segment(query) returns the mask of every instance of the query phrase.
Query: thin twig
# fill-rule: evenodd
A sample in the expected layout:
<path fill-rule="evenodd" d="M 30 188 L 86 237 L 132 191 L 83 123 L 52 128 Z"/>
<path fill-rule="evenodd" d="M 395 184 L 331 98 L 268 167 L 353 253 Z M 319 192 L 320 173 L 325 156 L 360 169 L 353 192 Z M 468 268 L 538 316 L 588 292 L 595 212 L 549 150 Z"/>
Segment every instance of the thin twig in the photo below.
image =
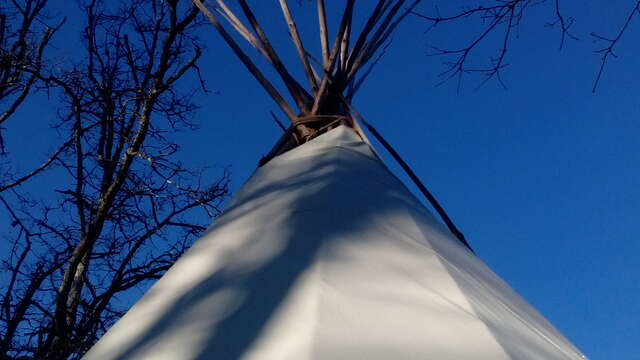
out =
<path fill-rule="evenodd" d="M 563 48 L 565 41 L 567 37 L 574 40 L 579 40 L 579 38 L 574 35 L 569 31 L 575 20 L 571 17 L 565 18 L 560 10 L 560 0 L 555 0 L 555 12 L 557 20 L 553 22 L 548 24 L 548 26 L 553 27 L 557 24 L 561 25 L 560 26 L 561 37 L 560 42 L 559 49 Z"/>
<path fill-rule="evenodd" d="M 618 57 L 614 52 L 614 48 L 617 44 L 627 29 L 633 17 L 638 13 L 640 13 L 640 1 L 637 1 L 632 10 L 627 17 L 627 18 L 621 29 L 619 31 L 614 38 L 607 38 L 594 33 L 590 34 L 597 40 L 608 42 L 610 45 L 595 52 L 602 54 L 601 63 L 598 71 L 597 76 L 592 89 L 592 92 L 595 93 L 598 85 L 602 76 L 604 69 L 609 58 L 609 56 Z"/>
<path fill-rule="evenodd" d="M 412 14 L 431 23 L 427 31 L 434 29 L 437 25 L 448 24 L 457 24 L 468 19 L 479 20 L 483 23 L 479 33 L 468 43 L 462 46 L 451 48 L 430 47 L 436 51 L 431 54 L 454 59 L 442 62 L 448 68 L 439 75 L 443 78 L 436 86 L 442 85 L 457 78 L 457 91 L 460 91 L 463 75 L 470 74 L 481 74 L 486 78 L 478 85 L 481 86 L 491 79 L 497 79 L 500 84 L 505 87 L 500 71 L 506 67 L 507 56 L 509 44 L 524 16 L 525 10 L 529 7 L 541 3 L 533 0 L 505 0 L 496 2 L 496 5 L 488 6 L 480 6 L 464 9 L 460 12 L 445 16 L 440 15 L 437 6 L 434 15 L 422 14 L 411 10 Z M 556 21 L 546 24 L 549 26 L 559 25 L 561 33 L 560 44 L 562 47 L 566 38 L 577 39 L 569 30 L 573 23 L 573 19 L 564 17 L 560 10 L 560 0 L 555 0 L 552 10 Z M 489 58 L 488 65 L 475 66 L 472 62 L 473 56 L 482 43 L 490 43 L 494 41 L 497 43 L 498 54 Z M 502 36 L 494 37 L 489 35 L 500 31 Z"/>

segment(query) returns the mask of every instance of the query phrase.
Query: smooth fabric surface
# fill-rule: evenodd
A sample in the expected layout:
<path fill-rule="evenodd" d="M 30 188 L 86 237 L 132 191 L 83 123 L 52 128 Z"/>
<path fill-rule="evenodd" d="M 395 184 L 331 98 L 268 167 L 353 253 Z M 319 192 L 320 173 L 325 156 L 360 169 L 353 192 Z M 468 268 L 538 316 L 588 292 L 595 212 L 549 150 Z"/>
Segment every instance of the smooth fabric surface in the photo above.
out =
<path fill-rule="evenodd" d="M 214 359 L 218 360 L 395 359 L 479 360 L 524 359 L 584 359 L 583 355 L 547 321 L 451 235 L 383 164 L 368 145 L 349 128 L 339 127 L 275 159 L 258 169 L 208 231 L 86 355 L 83 359 Z"/>

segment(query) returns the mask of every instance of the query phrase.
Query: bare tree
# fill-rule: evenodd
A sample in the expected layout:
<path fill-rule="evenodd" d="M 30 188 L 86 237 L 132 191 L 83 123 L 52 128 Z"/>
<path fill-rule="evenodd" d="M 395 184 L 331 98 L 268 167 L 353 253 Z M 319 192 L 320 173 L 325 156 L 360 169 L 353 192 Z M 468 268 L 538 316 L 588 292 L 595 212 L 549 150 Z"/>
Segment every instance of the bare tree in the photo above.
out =
<path fill-rule="evenodd" d="M 55 129 L 66 137 L 61 144 L 41 166 L 24 175 L 4 173 L 0 185 L 0 207 L 5 209 L 14 231 L 10 233 L 11 251 L 2 263 L 6 286 L 0 298 L 0 358 L 68 359 L 80 357 L 126 309 L 128 293 L 161 276 L 185 250 L 219 211 L 218 206 L 227 193 L 228 174 L 211 184 L 201 183 L 201 172 L 186 170 L 176 155 L 180 147 L 170 138 L 174 131 L 195 127 L 189 120 L 197 107 L 191 100 L 200 87 L 181 85 L 190 79 L 198 83 L 197 64 L 202 51 L 195 33 L 199 25 L 197 8 L 187 1 L 173 0 L 155 1 L 135 0 L 117 4 L 106 1 L 92 0 L 82 5 L 86 23 L 83 33 L 83 60 L 65 69 L 41 71 L 42 52 L 37 50 L 38 61 L 12 68 L 28 79 L 24 85 L 11 87 L 13 93 L 23 91 L 37 81 L 61 100 Z M 45 202 L 22 189 L 23 185 L 46 172 L 56 175 L 57 182 Z M 47 1 L 39 0 L 32 3 L 43 6 Z M 205 215 L 196 215 L 197 208 Z"/>

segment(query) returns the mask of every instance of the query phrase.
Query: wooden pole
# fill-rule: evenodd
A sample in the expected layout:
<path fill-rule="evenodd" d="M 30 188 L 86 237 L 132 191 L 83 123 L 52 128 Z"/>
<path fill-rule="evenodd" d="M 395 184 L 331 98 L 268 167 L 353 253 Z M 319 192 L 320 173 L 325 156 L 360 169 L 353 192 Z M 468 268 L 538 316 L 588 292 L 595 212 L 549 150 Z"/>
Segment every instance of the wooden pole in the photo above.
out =
<path fill-rule="evenodd" d="M 296 103 L 302 112 L 304 113 L 308 112 L 308 105 L 312 102 L 312 98 L 290 74 L 276 53 L 269 40 L 246 1 L 247 0 L 238 0 L 239 3 L 249 22 L 253 28 L 273 62 L 272 64 L 281 77 Z"/>
<path fill-rule="evenodd" d="M 407 174 L 437 212 L 453 235 L 474 254 L 473 250 L 462 233 L 456 226 L 436 199 L 397 152 L 375 128 L 365 120 L 363 116 L 342 96 L 343 101 L 353 115 L 355 115 L 393 157 Z"/>
<path fill-rule="evenodd" d="M 385 0 L 379 0 L 371 15 L 368 19 L 353 48 L 349 56 L 347 63 L 347 72 L 349 72 L 358 56 L 369 34 L 374 28 L 376 24 L 381 17 L 388 8 L 392 2 Z"/>
<path fill-rule="evenodd" d="M 346 62 L 348 58 L 349 46 L 350 35 L 351 31 L 351 27 L 352 19 L 349 19 L 349 21 L 346 28 L 343 36 L 342 36 L 340 48 L 340 68 L 345 70 L 346 66 Z"/>
<path fill-rule="evenodd" d="M 329 67 L 329 54 L 328 29 L 326 19 L 326 12 L 325 7 L 324 0 L 317 0 L 317 8 L 319 21 L 320 35 L 321 45 L 322 49 L 323 67 Z"/>
<path fill-rule="evenodd" d="M 342 40 L 343 35 L 352 16 L 355 0 L 348 0 L 340 25 L 336 38 L 333 44 L 328 66 L 325 66 L 324 71 L 324 76 L 314 103 L 311 112 L 313 115 L 317 114 L 321 106 L 328 94 L 328 88 L 332 71 L 335 64 Z"/>
<path fill-rule="evenodd" d="M 314 95 L 317 93 L 318 88 L 314 74 L 312 69 L 310 65 L 302 42 L 295 22 L 291 13 L 288 5 L 287 0 L 280 0 L 280 3 L 284 16 L 289 28 L 289 32 L 296 47 L 297 52 L 300 59 L 303 65 L 305 72 L 306 76 L 313 91 Z"/>
<path fill-rule="evenodd" d="M 269 111 L 272 117 L 276 123 L 281 129 L 282 131 L 286 133 L 287 131 L 287 129 L 282 122 L 278 119 L 276 115 L 273 111 Z"/>
<path fill-rule="evenodd" d="M 223 0 L 216 0 L 220 8 L 215 8 L 215 10 L 223 16 L 235 29 L 239 33 L 257 50 L 271 63 L 272 62 L 269 56 L 265 50 L 262 44 L 254 35 L 229 8 Z"/>
<path fill-rule="evenodd" d="M 373 45 L 376 44 L 378 39 L 383 35 L 384 31 L 389 24 L 392 20 L 397 12 L 406 0 L 399 0 L 391 9 L 387 14 L 382 22 L 378 27 L 374 34 L 365 44 L 346 77 L 347 81 L 352 78 L 357 70 L 371 58 Z"/>
<path fill-rule="evenodd" d="M 249 58 L 242 50 L 220 23 L 217 19 L 206 7 L 200 0 L 192 0 L 194 4 L 198 7 L 216 29 L 249 71 L 270 95 L 291 121 L 293 124 L 297 118 L 297 115 L 275 88 L 266 78 Z"/>
<path fill-rule="evenodd" d="M 387 40 L 390 35 L 395 29 L 400 22 L 416 7 L 421 0 L 415 0 L 401 15 L 397 17 L 398 18 L 389 25 L 385 32 L 376 42 L 370 52 L 369 58 L 371 58 L 382 44 Z"/>

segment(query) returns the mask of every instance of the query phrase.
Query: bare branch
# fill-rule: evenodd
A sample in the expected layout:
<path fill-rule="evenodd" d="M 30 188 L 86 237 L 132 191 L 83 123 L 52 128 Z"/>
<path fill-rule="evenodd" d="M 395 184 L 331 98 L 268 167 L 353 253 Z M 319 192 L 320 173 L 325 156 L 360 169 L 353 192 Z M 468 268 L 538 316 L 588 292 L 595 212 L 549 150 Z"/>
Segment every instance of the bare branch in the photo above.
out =
<path fill-rule="evenodd" d="M 560 0 L 554 0 L 555 4 L 556 21 L 548 23 L 547 26 L 553 27 L 559 25 L 561 36 L 560 42 L 559 49 L 563 48 L 565 41 L 567 37 L 574 40 L 579 40 L 579 38 L 572 34 L 570 31 L 571 26 L 574 24 L 575 20 L 573 17 L 565 17 L 560 10 Z"/>
<path fill-rule="evenodd" d="M 482 23 L 482 30 L 465 45 L 458 47 L 443 48 L 435 46 L 430 47 L 435 51 L 432 55 L 443 56 L 453 59 L 443 62 L 447 69 L 439 75 L 444 78 L 435 85 L 439 86 L 453 79 L 457 79 L 458 84 L 457 88 L 459 92 L 464 74 L 481 74 L 484 78 L 479 85 L 480 86 L 495 78 L 505 88 L 501 75 L 501 70 L 507 66 L 506 60 L 510 42 L 513 37 L 514 31 L 520 24 L 527 8 L 546 1 L 522 0 L 506 0 L 504 1 L 496 1 L 495 5 L 487 6 L 481 5 L 463 10 L 452 15 L 442 16 L 436 6 L 436 15 L 427 15 L 412 11 L 414 15 L 431 23 L 427 31 L 431 31 L 438 26 L 446 24 L 455 24 L 463 21 L 478 20 Z M 573 18 L 565 18 L 560 11 L 559 0 L 554 0 L 553 15 L 556 20 L 546 25 L 549 26 L 560 25 L 560 43 L 562 47 L 566 38 L 578 39 L 568 31 L 573 23 Z M 481 43 L 490 43 L 496 41 L 496 55 L 489 58 L 488 64 L 479 66 L 473 64 L 472 55 L 479 48 Z M 501 32 L 499 36 L 489 36 L 496 32 Z"/>
<path fill-rule="evenodd" d="M 8 183 L 4 184 L 0 184 L 0 193 L 7 190 L 20 185 L 37 175 L 50 166 L 53 162 L 57 160 L 60 154 L 76 141 L 76 133 L 72 137 L 64 143 L 58 147 L 58 149 L 48 157 L 48 159 L 39 166 L 30 172 Z M 81 134 L 85 132 L 96 126 L 97 125 L 93 125 L 81 130 Z"/>
<path fill-rule="evenodd" d="M 595 52 L 603 55 L 601 57 L 601 62 L 592 90 L 593 93 L 595 93 L 605 68 L 606 64 L 609 59 L 609 56 L 616 57 L 618 56 L 613 52 L 615 47 L 628 28 L 631 21 L 640 11 L 640 1 L 637 1 L 628 15 L 626 20 L 621 28 L 613 38 L 608 38 L 594 33 L 590 34 L 597 40 L 602 41 L 609 45 Z"/>

